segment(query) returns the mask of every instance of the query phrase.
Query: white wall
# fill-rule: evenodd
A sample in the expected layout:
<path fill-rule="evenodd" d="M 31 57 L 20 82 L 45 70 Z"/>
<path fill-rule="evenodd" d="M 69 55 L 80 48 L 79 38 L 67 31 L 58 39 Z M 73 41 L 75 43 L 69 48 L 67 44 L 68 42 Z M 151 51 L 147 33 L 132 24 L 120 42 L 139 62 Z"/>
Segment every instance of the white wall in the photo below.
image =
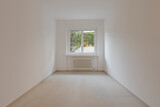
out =
<path fill-rule="evenodd" d="M 19 97 L 30 89 L 53 72 L 55 68 L 55 37 L 55 23 L 53 19 L 53 15 L 52 15 L 47 3 L 45 1 L 35 0 L 0 0 L 0 107 L 4 107 Z"/>
<path fill-rule="evenodd" d="M 97 32 L 98 36 L 97 34 L 98 44 L 98 50 L 99 54 L 98 59 L 98 70 L 104 70 L 103 61 L 104 63 L 104 50 L 103 52 L 104 44 L 103 40 L 104 38 L 104 21 L 102 20 L 57 20 L 56 27 L 56 39 L 57 37 L 56 41 L 57 39 L 56 46 L 57 46 L 56 51 L 56 69 L 59 70 L 67 70 L 67 58 L 65 54 L 66 54 L 66 45 L 67 29 L 70 28 L 97 28 Z"/>
<path fill-rule="evenodd" d="M 160 50 L 160 11 L 159 13 L 160 7 L 160 1 L 158 0 L 118 0 L 116 1 L 111 1 L 108 7 L 107 16 L 105 22 L 105 53 L 106 71 L 119 82 L 127 88 L 151 107 L 160 107 Z"/>

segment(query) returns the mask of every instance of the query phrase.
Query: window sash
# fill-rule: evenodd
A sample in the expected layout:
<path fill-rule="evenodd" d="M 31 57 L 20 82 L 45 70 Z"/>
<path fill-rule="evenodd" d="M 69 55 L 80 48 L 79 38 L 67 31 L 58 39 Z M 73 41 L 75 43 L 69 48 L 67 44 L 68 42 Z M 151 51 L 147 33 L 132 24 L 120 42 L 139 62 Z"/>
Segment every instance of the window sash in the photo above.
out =
<path fill-rule="evenodd" d="M 66 47 L 67 45 L 67 52 L 65 53 L 70 54 L 96 54 L 97 48 L 97 42 L 96 44 L 97 39 L 96 38 L 96 33 L 97 35 L 96 29 L 68 29 L 68 31 L 67 40 L 66 38 L 67 42 L 66 40 L 67 44 Z M 70 50 L 70 46 L 71 40 L 70 42 L 71 35 L 71 31 L 80 31 L 81 33 L 81 52 L 71 52 Z M 94 52 L 84 52 L 84 44 L 83 46 L 84 38 L 84 31 L 94 31 L 94 33 L 90 33 L 88 34 L 93 34 L 94 36 Z"/>

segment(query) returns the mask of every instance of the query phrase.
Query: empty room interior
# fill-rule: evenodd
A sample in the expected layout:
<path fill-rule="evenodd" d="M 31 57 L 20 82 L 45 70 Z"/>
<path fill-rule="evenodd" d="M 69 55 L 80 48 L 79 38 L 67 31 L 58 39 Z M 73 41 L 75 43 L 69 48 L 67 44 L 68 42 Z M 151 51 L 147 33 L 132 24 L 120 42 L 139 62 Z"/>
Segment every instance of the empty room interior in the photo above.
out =
<path fill-rule="evenodd" d="M 0 107 L 160 107 L 160 0 L 0 0 Z"/>

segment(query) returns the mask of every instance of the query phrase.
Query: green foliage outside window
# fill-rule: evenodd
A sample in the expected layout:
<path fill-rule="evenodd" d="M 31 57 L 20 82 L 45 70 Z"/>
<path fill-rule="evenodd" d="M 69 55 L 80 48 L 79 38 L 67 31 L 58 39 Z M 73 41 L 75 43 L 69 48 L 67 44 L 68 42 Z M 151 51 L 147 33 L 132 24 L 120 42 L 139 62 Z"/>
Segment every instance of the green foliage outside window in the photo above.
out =
<path fill-rule="evenodd" d="M 71 35 L 70 40 L 70 52 L 75 52 L 75 50 L 81 47 L 81 31 L 72 31 L 70 37 Z"/>

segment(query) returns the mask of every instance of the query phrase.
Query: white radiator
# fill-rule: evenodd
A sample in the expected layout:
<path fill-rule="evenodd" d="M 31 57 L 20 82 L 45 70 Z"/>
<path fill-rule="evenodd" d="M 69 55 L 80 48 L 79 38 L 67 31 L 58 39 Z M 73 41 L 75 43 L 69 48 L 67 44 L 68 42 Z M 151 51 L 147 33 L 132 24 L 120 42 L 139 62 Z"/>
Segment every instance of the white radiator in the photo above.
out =
<path fill-rule="evenodd" d="M 71 59 L 72 63 L 72 70 L 97 70 L 97 58 L 95 57 L 72 57 L 72 61 Z"/>

